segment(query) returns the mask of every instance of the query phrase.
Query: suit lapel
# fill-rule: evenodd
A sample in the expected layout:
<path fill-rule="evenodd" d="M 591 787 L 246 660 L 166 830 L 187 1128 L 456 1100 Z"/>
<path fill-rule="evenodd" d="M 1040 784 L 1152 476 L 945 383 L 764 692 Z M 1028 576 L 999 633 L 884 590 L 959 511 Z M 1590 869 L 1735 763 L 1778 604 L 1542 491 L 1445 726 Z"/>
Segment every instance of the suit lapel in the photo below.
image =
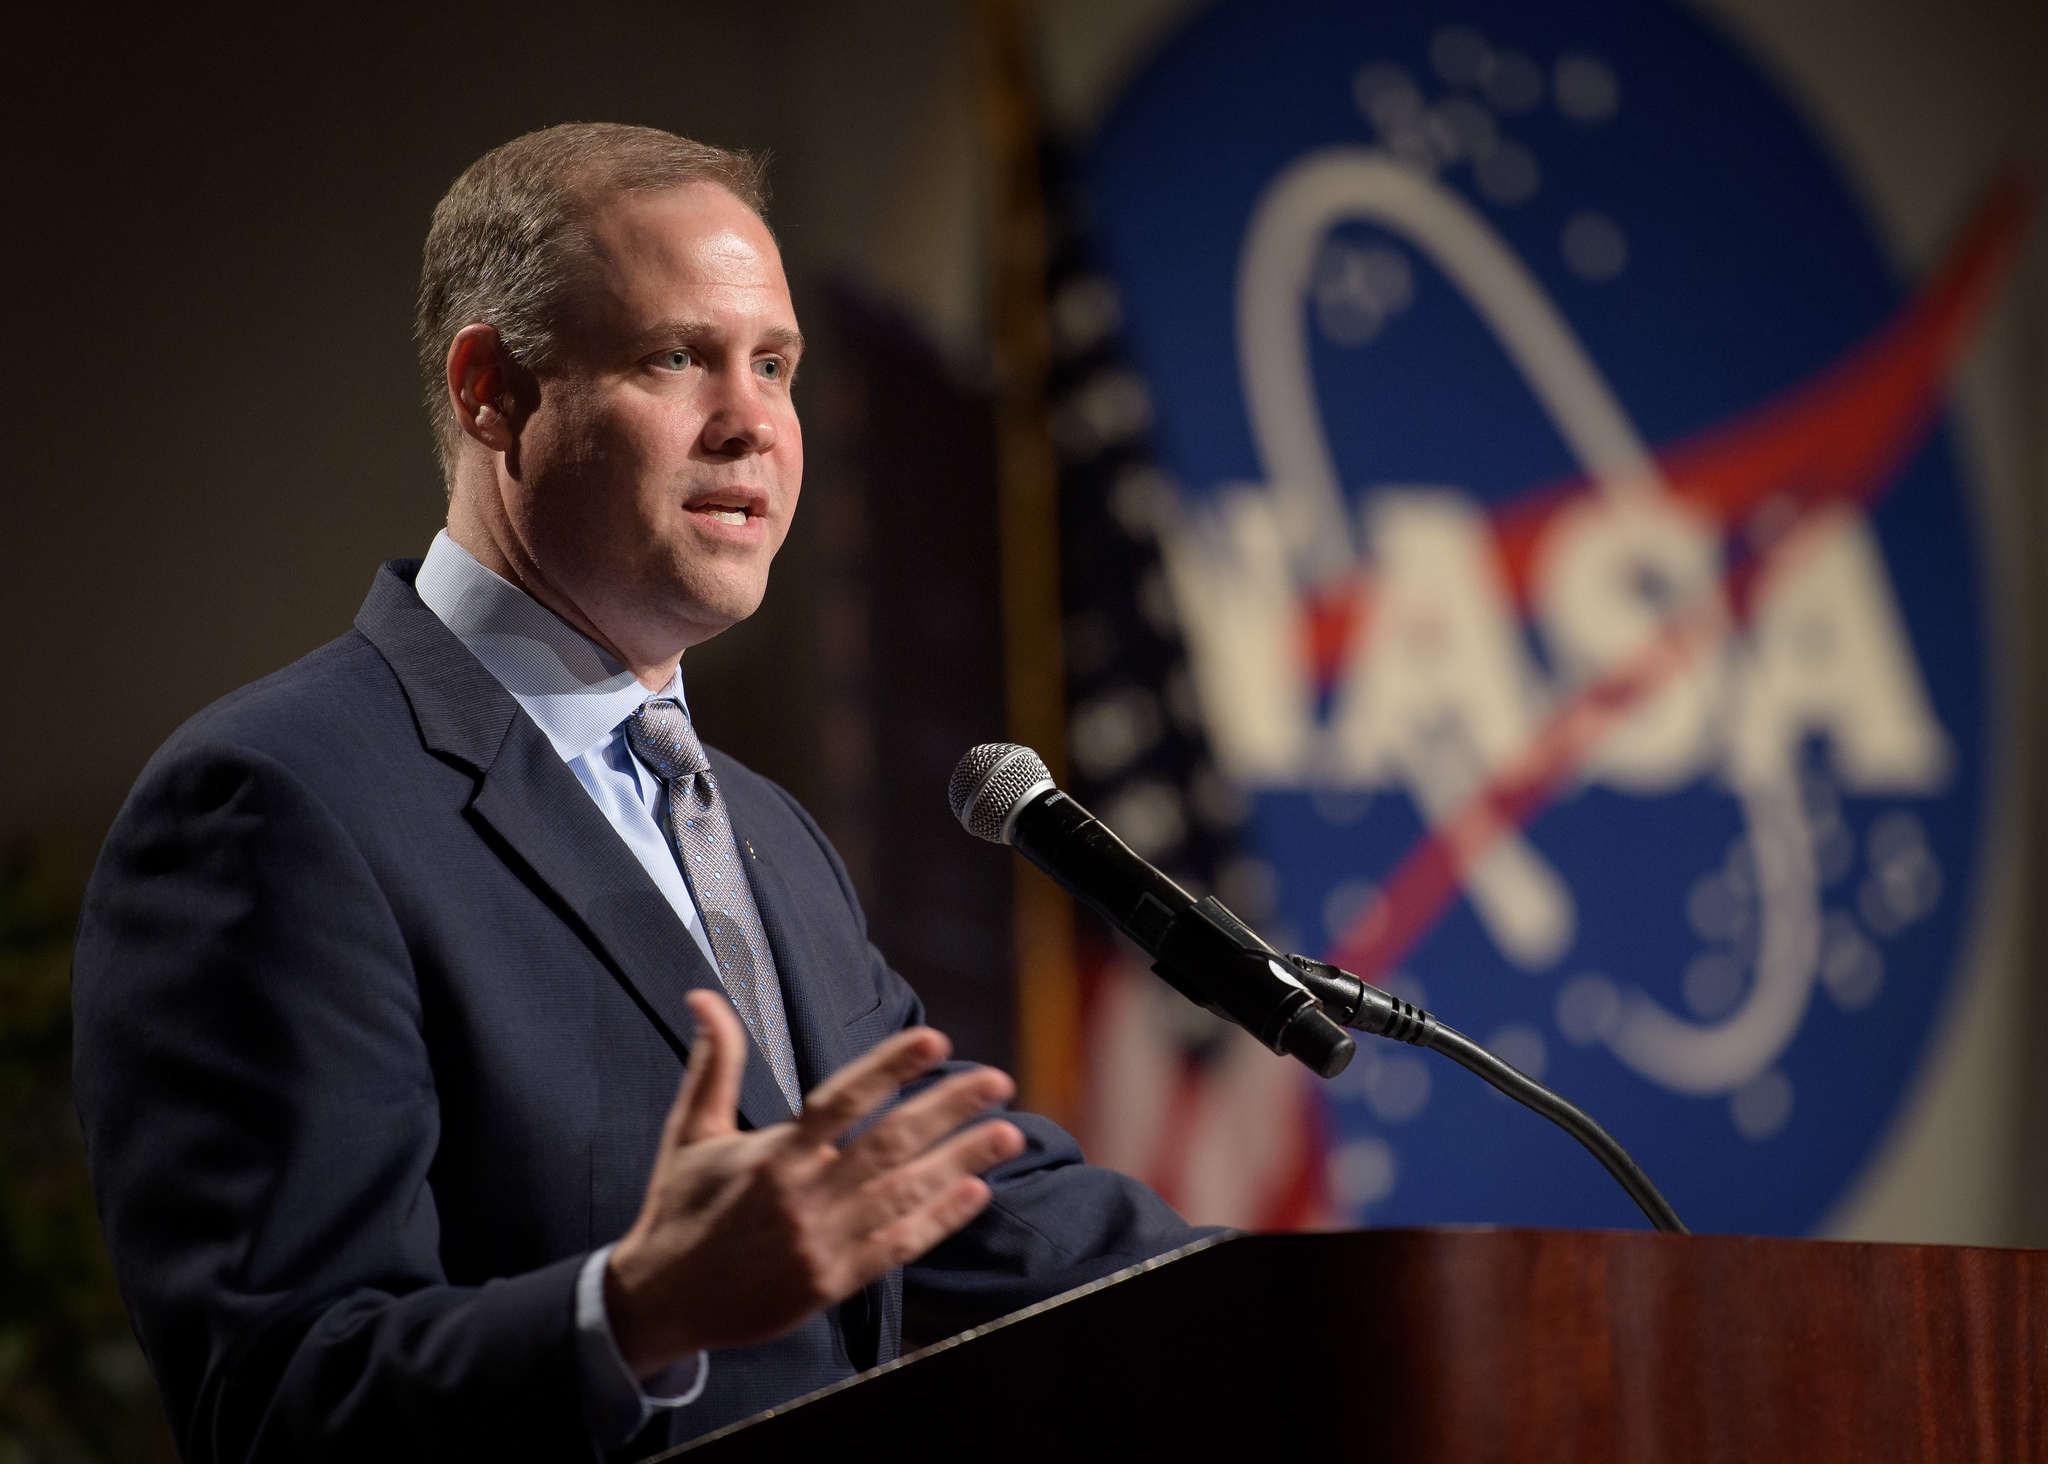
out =
<path fill-rule="evenodd" d="M 427 747 L 472 767 L 482 779 L 469 811 L 536 880 L 550 903 L 590 943 L 679 1056 L 685 1056 L 695 1031 L 683 997 L 694 988 L 723 991 L 716 975 L 655 885 L 532 720 L 414 593 L 409 580 L 417 565 L 400 563 L 382 570 L 356 624 L 393 667 L 411 703 Z M 748 1124 L 759 1129 L 792 1117 L 764 1055 L 755 1047 L 743 1073 L 739 1111 Z"/>
<path fill-rule="evenodd" d="M 567 914 L 608 957 L 617 976 L 680 1054 L 685 1052 L 695 1030 L 683 998 L 693 988 L 723 993 L 723 986 L 669 904 L 537 727 L 523 714 L 516 719 L 471 808 L 557 897 Z M 755 1045 L 742 1075 L 740 1110 L 751 1126 L 760 1128 L 792 1118 L 764 1053 Z"/>

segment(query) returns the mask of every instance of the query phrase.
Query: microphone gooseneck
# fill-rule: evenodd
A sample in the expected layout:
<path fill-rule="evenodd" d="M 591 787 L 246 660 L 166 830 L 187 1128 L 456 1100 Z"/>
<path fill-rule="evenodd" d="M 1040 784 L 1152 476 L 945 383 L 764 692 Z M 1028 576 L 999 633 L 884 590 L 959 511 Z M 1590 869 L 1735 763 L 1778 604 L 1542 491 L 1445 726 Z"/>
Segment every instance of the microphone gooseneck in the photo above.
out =
<path fill-rule="evenodd" d="M 975 836 L 1012 847 L 1156 959 L 1153 970 L 1193 1002 L 1239 1024 L 1273 1052 L 1292 1055 L 1326 1079 L 1342 1071 L 1355 1052 L 1355 1040 L 1326 1015 L 1293 967 L 1212 896 L 1197 900 L 1133 851 L 1054 783 L 1038 755 L 1014 744 L 982 744 L 965 754 L 951 780 L 948 797 L 955 817 Z"/>

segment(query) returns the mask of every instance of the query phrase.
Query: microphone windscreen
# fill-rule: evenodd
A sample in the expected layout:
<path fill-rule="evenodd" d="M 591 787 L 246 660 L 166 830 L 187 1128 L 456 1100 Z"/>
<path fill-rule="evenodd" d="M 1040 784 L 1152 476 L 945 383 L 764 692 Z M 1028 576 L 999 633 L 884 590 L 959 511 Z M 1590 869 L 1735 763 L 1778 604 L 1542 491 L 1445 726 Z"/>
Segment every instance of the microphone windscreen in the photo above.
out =
<path fill-rule="evenodd" d="M 1009 743 L 986 743 L 970 749 L 959 762 L 949 782 L 948 797 L 953 814 L 973 836 L 1003 844 L 1012 815 L 1031 795 L 1053 784 L 1048 769 L 1040 757 L 1029 748 Z"/>

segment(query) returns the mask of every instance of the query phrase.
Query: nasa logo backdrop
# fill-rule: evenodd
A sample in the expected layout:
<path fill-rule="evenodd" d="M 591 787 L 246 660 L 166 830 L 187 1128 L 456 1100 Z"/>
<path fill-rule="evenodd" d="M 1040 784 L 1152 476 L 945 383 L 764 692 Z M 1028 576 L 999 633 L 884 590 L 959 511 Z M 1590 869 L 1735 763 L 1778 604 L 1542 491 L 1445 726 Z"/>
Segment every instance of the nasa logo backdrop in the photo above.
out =
<path fill-rule="evenodd" d="M 1148 390 L 1155 461 L 1175 485 L 1158 536 L 1210 752 L 1252 808 L 1240 837 L 1267 881 L 1256 923 L 1289 948 L 1325 955 L 1419 1003 L 1587 1108 L 1630 1148 L 1695 1230 L 1802 1233 L 1824 1221 L 1891 1122 L 1957 981 L 1976 886 L 1993 726 L 1982 576 L 1945 411 L 1947 378 L 1990 304 L 2020 228 L 2020 203 L 1995 195 L 1925 279 L 1898 278 L 1836 166 L 1757 66 L 1695 14 L 1668 4 L 1226 2 L 1201 13 L 1133 85 L 1084 168 L 1097 256 L 1119 296 L 1126 354 Z M 1471 1220 L 1583 1226 L 1640 1224 L 1629 1202 L 1569 1140 L 1447 1063 L 1375 1042 L 1325 1091 L 1328 1202 L 1336 1219 L 1383 1224 Z"/>

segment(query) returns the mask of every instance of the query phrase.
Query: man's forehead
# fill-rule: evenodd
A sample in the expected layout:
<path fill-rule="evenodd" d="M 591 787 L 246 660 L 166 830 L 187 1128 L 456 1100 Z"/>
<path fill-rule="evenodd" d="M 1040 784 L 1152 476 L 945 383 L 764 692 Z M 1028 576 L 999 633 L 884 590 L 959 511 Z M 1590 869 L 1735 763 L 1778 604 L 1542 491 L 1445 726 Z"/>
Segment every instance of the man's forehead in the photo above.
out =
<path fill-rule="evenodd" d="M 588 233 L 601 258 L 629 269 L 636 266 L 688 271 L 739 280 L 783 280 L 778 245 L 762 220 L 742 202 L 716 184 L 700 183 L 673 189 L 624 193 L 598 206 L 589 218 Z"/>
<path fill-rule="evenodd" d="M 768 318 L 768 329 L 794 335 L 794 317 L 779 252 L 765 224 L 747 206 L 715 184 L 696 184 L 676 189 L 620 195 L 593 211 L 588 226 L 596 277 L 593 282 L 643 330 L 661 321 L 701 323 L 734 311 Z"/>

